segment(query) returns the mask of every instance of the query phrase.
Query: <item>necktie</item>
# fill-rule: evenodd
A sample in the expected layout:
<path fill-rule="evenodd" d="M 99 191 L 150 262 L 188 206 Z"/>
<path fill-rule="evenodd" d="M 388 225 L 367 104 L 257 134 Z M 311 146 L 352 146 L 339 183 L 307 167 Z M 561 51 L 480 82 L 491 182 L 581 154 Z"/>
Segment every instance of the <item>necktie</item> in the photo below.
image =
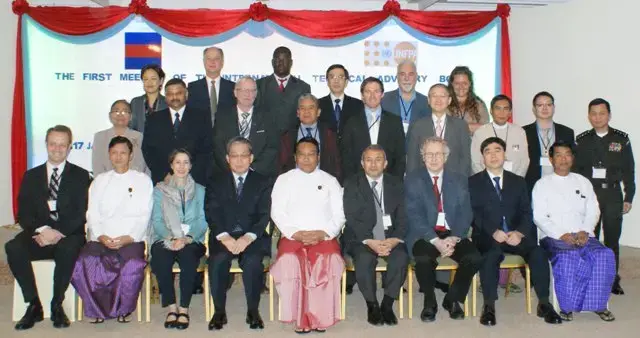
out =
<path fill-rule="evenodd" d="M 312 137 L 311 130 L 313 128 L 307 127 L 305 128 L 307 133 L 306 136 L 306 137 L 310 137 L 310 138 Z"/>
<path fill-rule="evenodd" d="M 338 128 L 340 123 L 341 109 L 340 104 L 339 104 L 341 100 L 339 99 L 335 99 L 334 115 L 336 120 L 336 124 Z"/>
<path fill-rule="evenodd" d="M 174 136 L 176 135 L 179 129 L 181 123 L 180 118 L 180 117 L 179 113 L 176 112 L 174 116 L 175 116 L 175 119 L 173 124 L 173 128 Z"/>
<path fill-rule="evenodd" d="M 436 136 L 438 137 L 442 137 L 443 129 L 442 122 L 442 118 L 438 118 L 436 126 Z"/>
<path fill-rule="evenodd" d="M 210 101 L 211 115 L 212 127 L 215 122 L 215 116 L 217 109 L 217 104 L 218 100 L 217 96 L 216 89 L 215 81 L 213 79 L 211 82 L 210 97 Z"/>
<path fill-rule="evenodd" d="M 49 186 L 49 199 L 53 201 L 57 201 L 57 198 L 59 186 L 59 181 L 58 168 L 53 168 L 53 171 L 50 179 Z M 57 210 L 55 211 L 51 211 L 50 214 L 50 218 L 55 221 L 59 220 L 58 219 L 58 214 Z"/>
<path fill-rule="evenodd" d="M 443 211 L 443 205 L 441 196 L 438 185 L 438 181 L 439 177 L 437 176 L 433 176 L 434 183 L 433 184 L 433 190 L 435 197 L 437 200 L 437 207 L 438 213 L 444 212 Z M 437 232 L 442 232 L 446 231 L 446 227 L 442 224 L 436 224 L 437 225 L 433 229 Z"/>
<path fill-rule="evenodd" d="M 502 199 L 502 197 L 500 185 L 500 177 L 494 177 L 493 179 L 495 183 L 494 186 L 497 194 L 501 201 Z M 509 231 L 507 226 L 505 217 L 503 215 L 502 220 L 502 227 L 503 231 L 507 232 Z"/>
<path fill-rule="evenodd" d="M 246 112 L 241 113 L 242 120 L 240 124 L 240 136 L 241 136 L 248 139 L 249 137 L 249 130 L 250 132 L 249 126 L 249 122 L 248 118 L 250 114 Z"/>
<path fill-rule="evenodd" d="M 241 197 L 243 189 L 243 185 L 244 185 L 243 181 L 244 181 L 243 177 L 238 177 L 238 180 L 236 188 L 237 198 L 238 202 L 241 198 Z"/>
<path fill-rule="evenodd" d="M 384 228 L 383 218 L 383 214 L 381 206 L 381 201 L 380 196 L 376 188 L 378 183 L 377 181 L 371 181 L 371 187 L 373 191 L 374 197 L 374 201 L 376 212 L 376 223 L 373 229 L 373 236 L 375 240 L 383 240 L 386 238 Z"/>
<path fill-rule="evenodd" d="M 280 81 L 279 88 L 281 92 L 284 92 L 285 87 L 284 85 L 284 81 L 285 83 L 286 79 L 282 79 L 278 78 L 279 83 Z"/>

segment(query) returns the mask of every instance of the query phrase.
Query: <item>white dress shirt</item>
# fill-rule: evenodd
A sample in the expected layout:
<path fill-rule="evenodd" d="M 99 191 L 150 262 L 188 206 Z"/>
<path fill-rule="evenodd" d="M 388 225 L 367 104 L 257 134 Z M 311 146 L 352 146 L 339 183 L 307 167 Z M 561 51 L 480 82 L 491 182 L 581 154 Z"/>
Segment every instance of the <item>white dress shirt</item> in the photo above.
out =
<path fill-rule="evenodd" d="M 437 176 L 438 178 L 437 184 L 439 193 L 440 193 L 440 200 L 444 201 L 444 195 L 442 189 L 443 170 L 442 170 L 438 173 L 432 173 L 430 170 L 429 173 L 431 180 L 432 186 L 434 182 L 435 184 L 434 176 Z M 447 222 L 445 217 L 444 225 L 446 229 L 450 230 L 450 228 Z M 446 210 L 444 210 L 444 202 L 443 204 L 443 213 L 446 213 Z M 440 201 L 436 201 L 436 207 Z M 434 242 L 436 238 L 435 238 L 430 242 Z"/>
<path fill-rule="evenodd" d="M 526 133 L 520 126 L 510 123 L 506 123 L 501 126 L 494 123 L 487 123 L 476 130 L 472 136 L 471 145 L 471 163 L 473 174 L 483 171 L 485 168 L 483 155 L 480 151 L 481 144 L 488 138 L 493 137 L 499 137 L 506 143 L 505 156 L 505 161 L 511 162 L 511 172 L 521 177 L 525 177 L 529 166 L 530 161 L 528 151 L 528 145 Z"/>
<path fill-rule="evenodd" d="M 446 128 L 447 114 L 444 114 L 442 117 L 438 118 L 435 114 L 431 114 L 432 120 L 433 120 L 434 130 L 434 136 L 440 137 L 440 138 L 444 139 Z M 442 133 L 437 135 L 437 131 L 438 119 L 441 119 Z"/>
<path fill-rule="evenodd" d="M 337 97 L 332 93 L 330 93 L 330 97 L 332 102 L 332 108 L 333 106 L 332 113 L 334 109 L 335 111 L 335 104 L 336 106 L 335 100 L 338 99 L 340 100 L 338 104 L 342 111 L 345 96 L 344 93 L 339 97 Z"/>
<path fill-rule="evenodd" d="M 175 123 L 175 114 L 178 113 L 180 120 L 181 123 L 183 121 L 183 117 L 186 106 L 187 105 L 185 105 L 177 111 L 172 108 L 169 108 L 171 115 L 172 124 L 173 123 Z"/>
<path fill-rule="evenodd" d="M 503 187 L 503 177 L 504 171 L 500 171 L 502 172 L 498 175 L 495 175 L 488 170 L 487 171 L 487 172 L 491 180 L 492 185 L 495 187 L 495 182 L 494 178 L 496 177 L 500 177 L 499 184 L 501 191 Z"/>
<path fill-rule="evenodd" d="M 248 174 L 248 171 L 243 174 L 238 174 L 234 172 L 232 172 L 232 174 L 234 178 L 234 185 L 237 190 L 237 187 L 239 183 L 239 179 L 241 176 L 243 180 L 243 184 L 246 183 L 246 178 Z M 223 232 L 216 236 L 217 241 L 218 240 L 219 240 L 228 235 L 229 235 L 228 232 Z M 257 237 L 257 235 L 251 232 L 244 233 L 249 236 L 254 241 Z"/>
<path fill-rule="evenodd" d="M 221 101 L 220 100 L 219 94 L 221 78 L 219 75 L 217 78 L 213 79 L 209 77 L 206 77 L 207 85 L 207 93 L 210 94 L 211 92 L 212 81 L 216 82 L 215 83 L 215 86 L 217 102 Z"/>
<path fill-rule="evenodd" d="M 59 177 L 59 183 L 58 181 L 59 184 L 62 178 L 62 174 L 64 170 L 66 164 L 66 160 L 65 160 L 60 163 L 60 164 L 56 166 L 51 163 L 48 161 L 46 162 L 47 174 L 47 183 L 50 184 L 52 173 L 53 175 L 53 170 L 54 168 L 58 168 L 57 173 Z"/>
<path fill-rule="evenodd" d="M 382 108 L 379 105 L 375 110 L 365 106 L 365 112 L 371 144 L 377 144 L 381 119 Z"/>
<path fill-rule="evenodd" d="M 588 179 L 578 174 L 570 173 L 566 176 L 561 176 L 555 173 L 539 179 L 534 187 L 532 195 L 532 205 L 534 222 L 538 228 L 540 239 L 547 237 L 559 240 L 561 236 L 567 233 L 576 233 L 584 230 L 593 238 L 594 230 L 600 216 L 599 204 L 591 183 Z"/>
<path fill-rule="evenodd" d="M 286 81 L 282 82 L 283 86 L 283 87 L 287 88 L 286 87 L 291 76 L 290 74 L 284 77 L 280 77 L 275 74 L 272 75 L 275 77 L 277 86 L 279 87 L 281 82 L 280 83 L 280 79 L 284 79 Z"/>
<path fill-rule="evenodd" d="M 328 234 L 328 239 L 332 239 L 339 235 L 345 222 L 345 217 L 343 209 L 343 190 L 335 177 L 319 169 L 309 173 L 296 168 L 289 171 L 279 176 L 274 184 L 272 195 L 271 217 L 284 236 L 289 239 L 298 231 L 307 231 L 322 230 Z"/>
<path fill-rule="evenodd" d="M 373 202 L 378 203 L 379 201 L 383 216 L 385 213 L 384 206 L 383 185 L 383 179 L 384 175 L 381 175 L 379 178 L 375 179 L 367 175 L 365 175 L 371 188 L 373 181 L 377 181 L 377 186 L 376 184 L 375 190 L 379 197 L 379 200 Z M 374 199 L 375 201 L 375 196 Z"/>

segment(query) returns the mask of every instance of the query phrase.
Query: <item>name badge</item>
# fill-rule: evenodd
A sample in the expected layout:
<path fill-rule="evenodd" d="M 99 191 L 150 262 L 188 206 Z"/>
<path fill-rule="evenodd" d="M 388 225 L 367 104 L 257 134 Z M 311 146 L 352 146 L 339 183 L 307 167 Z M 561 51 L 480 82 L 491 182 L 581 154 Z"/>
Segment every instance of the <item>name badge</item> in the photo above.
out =
<path fill-rule="evenodd" d="M 407 122 L 403 121 L 403 126 L 405 134 L 405 137 L 408 132 L 409 126 L 409 122 Z"/>
<path fill-rule="evenodd" d="M 551 162 L 550 161 L 549 157 L 540 157 L 540 166 L 552 166 Z"/>
<path fill-rule="evenodd" d="M 181 224 L 181 228 L 183 232 L 185 235 L 189 233 L 190 227 L 188 224 Z"/>
<path fill-rule="evenodd" d="M 49 211 L 52 212 L 57 211 L 57 201 L 55 200 L 48 200 L 47 203 L 48 203 Z"/>
<path fill-rule="evenodd" d="M 436 226 L 440 226 L 444 227 L 446 226 L 445 221 L 445 213 L 443 212 L 439 212 L 438 214 L 437 223 L 436 221 Z"/>
<path fill-rule="evenodd" d="M 597 168 L 593 167 L 592 178 L 597 179 L 606 179 L 606 168 Z"/>
<path fill-rule="evenodd" d="M 383 215 L 383 225 L 385 230 L 389 228 L 392 224 L 391 215 L 387 214 L 385 215 Z"/>
<path fill-rule="evenodd" d="M 506 170 L 512 172 L 513 170 L 513 162 L 509 161 L 505 161 L 503 166 L 504 170 Z"/>

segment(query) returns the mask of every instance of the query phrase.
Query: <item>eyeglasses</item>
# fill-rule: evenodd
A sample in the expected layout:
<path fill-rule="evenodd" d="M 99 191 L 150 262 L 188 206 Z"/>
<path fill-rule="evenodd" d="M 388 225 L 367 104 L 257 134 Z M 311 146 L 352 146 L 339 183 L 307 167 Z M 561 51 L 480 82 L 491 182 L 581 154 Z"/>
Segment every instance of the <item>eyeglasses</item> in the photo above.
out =
<path fill-rule="evenodd" d="M 256 92 L 256 90 L 255 88 L 249 89 L 240 89 L 239 88 L 235 89 L 237 92 L 245 94 L 251 94 Z"/>
<path fill-rule="evenodd" d="M 126 110 L 123 110 L 119 111 L 111 111 L 110 113 L 117 116 L 122 116 L 130 114 L 131 112 Z"/>
<path fill-rule="evenodd" d="M 436 158 L 442 158 L 444 157 L 444 153 L 442 152 L 438 152 L 434 153 L 428 152 L 429 153 L 425 153 L 424 156 L 429 159 Z"/>
<path fill-rule="evenodd" d="M 231 154 L 227 156 L 232 159 L 245 159 L 250 157 L 252 155 L 250 154 Z"/>

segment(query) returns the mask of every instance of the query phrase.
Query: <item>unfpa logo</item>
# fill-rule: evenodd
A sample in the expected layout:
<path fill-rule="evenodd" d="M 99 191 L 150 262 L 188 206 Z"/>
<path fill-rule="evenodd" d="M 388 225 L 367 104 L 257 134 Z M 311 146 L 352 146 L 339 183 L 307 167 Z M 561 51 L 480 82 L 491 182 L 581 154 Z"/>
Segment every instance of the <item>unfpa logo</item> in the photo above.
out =
<path fill-rule="evenodd" d="M 403 61 L 408 59 L 414 62 L 417 62 L 417 43 L 405 41 L 400 42 L 396 41 L 389 41 L 367 40 L 364 43 L 364 65 L 370 67 L 394 67 Z"/>

